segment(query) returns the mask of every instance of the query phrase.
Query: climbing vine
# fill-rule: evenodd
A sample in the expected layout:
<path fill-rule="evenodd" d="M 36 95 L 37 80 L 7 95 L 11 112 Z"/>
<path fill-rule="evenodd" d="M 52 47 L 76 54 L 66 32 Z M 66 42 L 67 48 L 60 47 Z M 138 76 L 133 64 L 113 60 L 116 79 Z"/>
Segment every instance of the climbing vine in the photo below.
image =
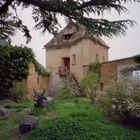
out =
<path fill-rule="evenodd" d="M 35 59 L 34 54 L 32 50 L 32 49 L 26 47 L 10 46 L 0 46 L 0 99 L 7 98 L 11 98 L 12 96 L 11 90 L 14 86 L 14 84 L 18 81 L 22 81 L 22 80 L 27 78 L 29 73 L 29 63 L 34 63 L 37 70 L 39 70 L 38 64 L 36 60 Z M 41 74 L 40 70 L 39 73 L 40 74 Z"/>
<path fill-rule="evenodd" d="M 93 61 L 95 62 L 90 62 L 88 65 L 89 70 L 90 72 L 94 72 L 100 74 L 100 70 L 101 64 L 99 61 Z"/>

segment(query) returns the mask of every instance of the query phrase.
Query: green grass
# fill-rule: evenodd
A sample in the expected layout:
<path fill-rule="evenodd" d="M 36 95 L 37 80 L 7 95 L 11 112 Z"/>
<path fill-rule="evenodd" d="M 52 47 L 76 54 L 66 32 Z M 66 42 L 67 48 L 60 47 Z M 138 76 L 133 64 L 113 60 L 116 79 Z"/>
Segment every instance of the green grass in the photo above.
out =
<path fill-rule="evenodd" d="M 23 118 L 25 114 L 23 112 L 22 114 L 18 113 L 13 113 L 11 116 L 7 117 L 0 117 L 0 140 L 11 140 L 11 138 L 10 133 L 13 129 L 18 128 L 19 123 Z M 1 105 L 8 108 L 12 109 L 21 110 L 26 108 L 27 109 L 32 109 L 33 107 L 33 102 L 29 102 L 28 100 L 28 102 L 16 103 L 12 102 L 9 100 L 2 100 L 1 102 L 0 100 L 0 105 Z"/>
<path fill-rule="evenodd" d="M 57 100 L 53 106 L 53 107 L 49 109 L 47 114 L 45 115 L 47 116 L 41 116 L 40 119 L 40 124 L 38 129 L 34 130 L 31 134 L 28 139 L 31 140 L 139 140 L 140 138 L 140 133 L 137 131 L 128 128 L 121 125 L 114 124 L 107 120 L 102 114 L 98 108 L 93 105 L 90 104 L 90 101 L 84 98 L 76 98 L 78 99 L 73 99 Z M 49 113 L 52 113 L 52 116 L 48 116 Z"/>
<path fill-rule="evenodd" d="M 5 105 L 5 108 L 14 109 L 26 109 L 29 108 L 27 109 L 32 109 L 34 105 L 33 106 L 33 102 L 23 102 L 19 103 L 14 103 Z"/>
<path fill-rule="evenodd" d="M 0 140 L 11 140 L 10 131 L 11 131 L 16 128 L 14 127 L 18 127 L 19 122 L 23 119 L 23 117 L 25 116 L 21 115 L 14 115 L 10 117 L 6 117 L 0 118 Z"/>
<path fill-rule="evenodd" d="M 2 105 L 10 107 L 8 108 L 20 109 L 28 108 L 32 109 L 32 115 L 38 116 L 40 120 L 39 123 L 39 127 L 27 135 L 22 136 L 21 140 L 34 140 L 139 140 L 140 138 L 140 134 L 138 131 L 125 127 L 121 125 L 114 124 L 105 118 L 97 107 L 91 104 L 89 99 L 83 98 L 72 98 L 70 99 L 60 100 L 56 100 L 53 105 L 49 108 L 47 109 L 33 108 L 33 103 L 31 102 L 15 103 L 11 103 L 8 101 L 4 102 L 0 102 Z M 9 117 L 1 118 L 0 119 L 0 140 L 13 140 L 11 137 L 11 131 L 13 135 L 12 131 L 18 128 L 19 123 L 23 118 L 25 114 L 22 114 L 18 113 Z M 19 136 L 17 136 L 17 139 L 15 136 L 14 140 L 19 140 Z"/>

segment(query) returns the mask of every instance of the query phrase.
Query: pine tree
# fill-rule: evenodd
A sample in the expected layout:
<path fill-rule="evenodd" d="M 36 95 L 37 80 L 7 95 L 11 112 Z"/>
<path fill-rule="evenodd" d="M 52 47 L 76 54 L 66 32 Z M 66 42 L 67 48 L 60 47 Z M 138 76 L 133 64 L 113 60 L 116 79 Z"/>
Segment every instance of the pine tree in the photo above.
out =
<path fill-rule="evenodd" d="M 111 37 L 114 35 L 121 35 L 125 34 L 129 26 L 132 27 L 136 24 L 135 21 L 130 20 L 130 19 L 114 21 L 110 21 L 106 19 L 102 18 L 96 19 L 98 18 L 89 17 L 89 14 L 93 14 L 97 16 L 103 15 L 106 11 L 110 11 L 114 9 L 116 11 L 120 14 L 127 11 L 128 9 L 123 5 L 129 2 L 139 2 L 139 0 L 1 0 L 0 5 L 0 35 L 3 36 L 4 34 L 8 35 L 8 36 L 12 34 L 13 36 L 14 31 L 16 28 L 20 28 L 25 34 L 28 38 L 28 39 L 31 38 L 29 31 L 26 26 L 22 24 L 22 19 L 18 18 L 17 7 L 19 6 L 23 6 L 21 7 L 27 8 L 32 5 L 32 15 L 36 25 L 35 26 L 36 29 L 40 29 L 44 32 L 47 30 L 52 33 L 60 26 L 58 20 L 58 14 L 60 14 L 65 17 L 68 21 L 76 22 L 85 25 L 88 29 L 90 31 L 94 33 L 95 34 Z M 5 15 L 17 22 L 13 22 L 14 24 L 9 25 L 9 22 L 11 22 L 11 20 L 5 21 L 7 24 L 4 23 L 5 24 L 5 28 L 3 30 L 3 17 L 2 19 L 3 15 Z M 8 15 L 10 7 L 14 11 L 16 11 Z M 6 27 L 11 28 L 11 32 L 7 31 L 6 32 Z"/>

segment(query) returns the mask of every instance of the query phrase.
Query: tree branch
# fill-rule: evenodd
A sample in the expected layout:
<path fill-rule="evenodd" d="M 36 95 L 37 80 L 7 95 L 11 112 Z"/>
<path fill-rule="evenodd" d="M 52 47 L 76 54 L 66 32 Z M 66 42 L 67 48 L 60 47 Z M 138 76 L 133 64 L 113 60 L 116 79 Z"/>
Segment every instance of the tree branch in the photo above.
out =
<path fill-rule="evenodd" d="M 9 6 L 11 5 L 14 0 L 6 0 L 6 1 L 0 8 L 0 15 L 1 15 L 7 11 Z"/>

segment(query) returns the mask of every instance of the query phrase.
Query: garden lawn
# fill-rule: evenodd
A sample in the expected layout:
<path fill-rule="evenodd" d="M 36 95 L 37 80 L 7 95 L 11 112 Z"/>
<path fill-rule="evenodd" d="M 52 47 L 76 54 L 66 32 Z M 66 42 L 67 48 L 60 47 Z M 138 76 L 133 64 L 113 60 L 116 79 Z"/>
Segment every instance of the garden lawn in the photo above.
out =
<path fill-rule="evenodd" d="M 28 102 L 16 103 L 12 102 L 9 100 L 2 100 L 4 101 L 0 101 L 0 105 L 6 107 L 6 108 L 15 109 L 16 113 L 14 113 L 10 116 L 6 117 L 0 117 L 0 140 L 13 140 L 13 138 L 12 139 L 11 135 L 15 135 L 17 134 L 12 134 L 13 129 L 14 130 L 16 131 L 18 128 L 18 126 L 19 124 L 26 114 L 22 113 L 19 112 L 23 109 L 33 109 L 33 102 Z M 18 139 L 14 139 L 15 140 L 20 140 Z M 22 140 L 22 138 L 20 139 L 21 140 Z"/>
<path fill-rule="evenodd" d="M 102 114 L 98 108 L 91 104 L 89 100 L 84 98 L 77 98 L 73 99 L 57 100 L 51 108 L 49 108 L 45 115 L 41 115 L 40 118 L 40 123 L 39 128 L 38 128 L 32 132 L 28 138 L 28 140 L 140 140 L 140 131 L 133 130 L 129 128 L 125 127 L 121 125 L 114 124 L 107 120 Z"/>

